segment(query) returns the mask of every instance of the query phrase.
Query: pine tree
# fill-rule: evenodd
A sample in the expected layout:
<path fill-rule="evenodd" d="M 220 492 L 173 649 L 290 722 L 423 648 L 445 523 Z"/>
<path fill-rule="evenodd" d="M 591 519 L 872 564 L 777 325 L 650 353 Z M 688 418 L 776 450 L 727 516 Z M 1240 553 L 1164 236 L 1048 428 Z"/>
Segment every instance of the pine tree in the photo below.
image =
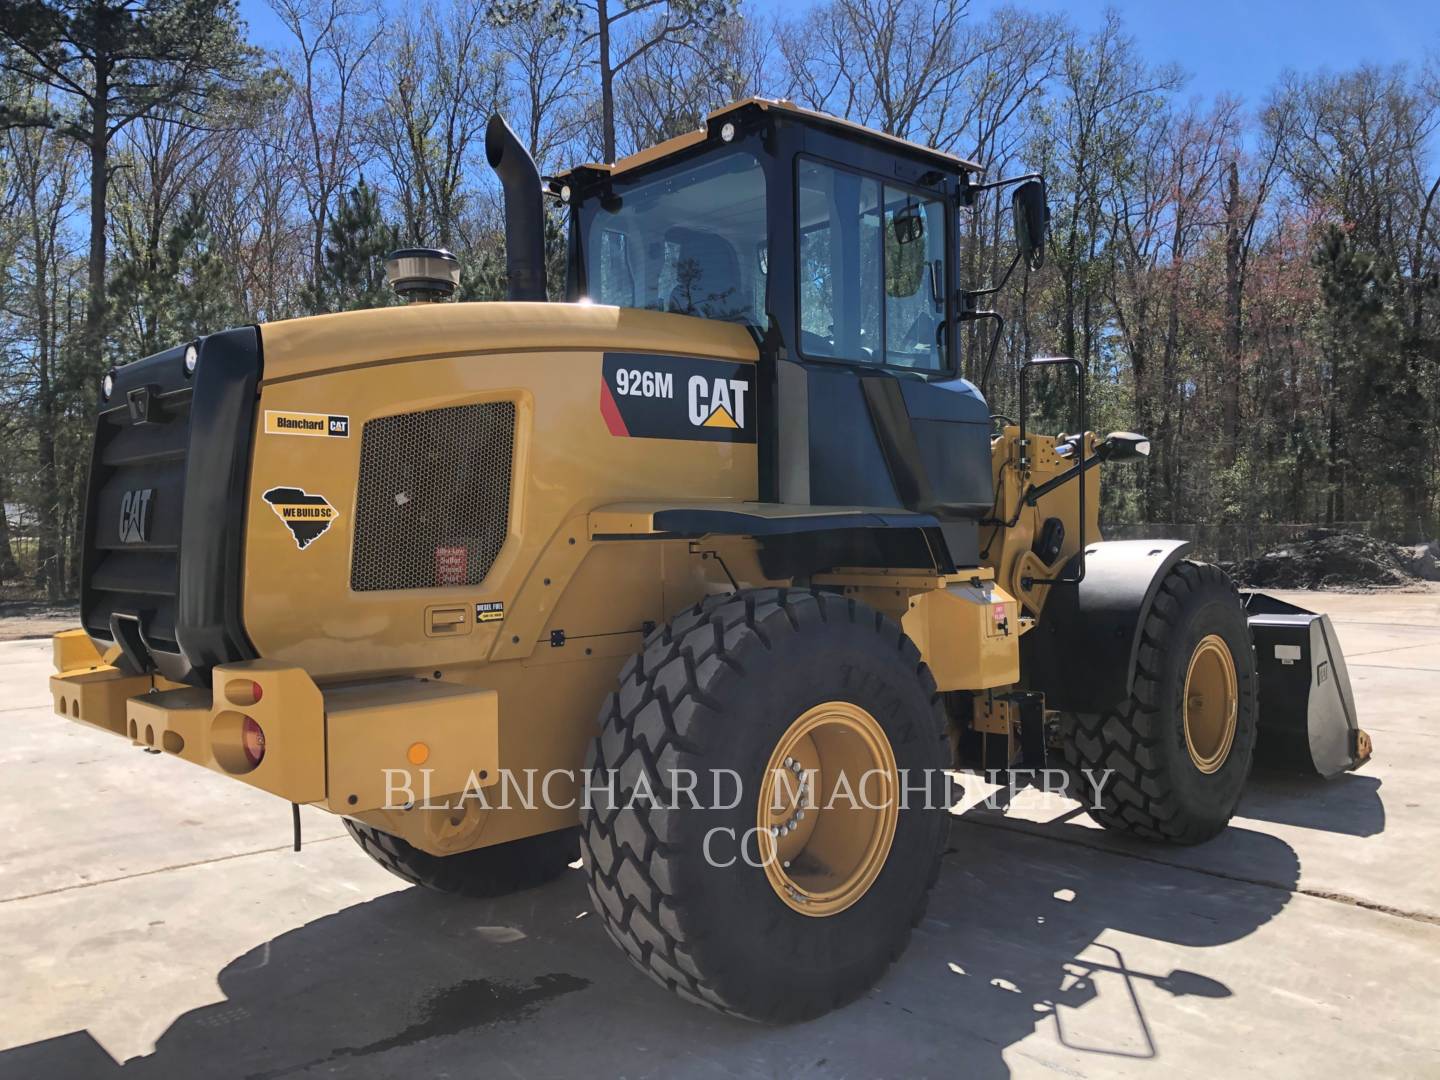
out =
<path fill-rule="evenodd" d="M 232 277 L 209 228 L 203 204 L 193 197 L 171 226 L 157 252 L 125 252 L 115 262 L 110 291 L 115 318 L 116 352 L 128 356 L 144 356 L 191 338 L 221 330 L 246 320 Z"/>
<path fill-rule="evenodd" d="M 396 301 L 385 279 L 384 264 L 386 255 L 398 245 L 398 230 L 384 220 L 376 191 L 362 178 L 344 195 L 328 224 L 322 273 L 318 288 L 306 290 L 304 304 L 314 313 L 333 312 L 387 306 Z"/>
<path fill-rule="evenodd" d="M 1403 316 L 1403 290 L 1389 264 L 1356 243 L 1352 235 L 1340 226 L 1328 227 L 1313 259 L 1320 272 L 1321 299 L 1327 316 L 1326 355 L 1329 373 L 1331 511 L 1337 520 L 1369 503 L 1390 531 L 1414 535 L 1424 524 L 1414 518 L 1416 504 L 1410 493 L 1422 490 L 1427 480 L 1428 406 L 1419 388 L 1416 358 L 1407 342 Z"/>
<path fill-rule="evenodd" d="M 259 53 L 240 39 L 241 20 L 232 0 L 7 0 L 0 7 L 0 61 L 7 71 L 46 90 L 37 101 L 0 104 L 0 125 L 47 127 L 83 144 L 90 158 L 90 226 L 85 354 L 87 366 L 97 373 L 103 365 L 101 354 L 107 308 L 107 209 L 111 145 L 133 122 L 165 112 L 177 123 L 214 128 L 228 104 L 255 87 L 250 68 Z"/>

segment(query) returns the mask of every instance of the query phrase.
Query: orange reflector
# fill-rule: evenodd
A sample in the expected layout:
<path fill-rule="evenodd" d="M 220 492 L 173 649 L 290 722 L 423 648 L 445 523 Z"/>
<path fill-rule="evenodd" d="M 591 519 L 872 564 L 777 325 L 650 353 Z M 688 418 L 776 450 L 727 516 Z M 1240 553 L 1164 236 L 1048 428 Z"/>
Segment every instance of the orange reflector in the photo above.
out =
<path fill-rule="evenodd" d="M 416 742 L 409 747 L 407 753 L 407 757 L 410 763 L 417 766 L 423 765 L 428 759 L 430 752 L 429 747 L 424 742 Z"/>

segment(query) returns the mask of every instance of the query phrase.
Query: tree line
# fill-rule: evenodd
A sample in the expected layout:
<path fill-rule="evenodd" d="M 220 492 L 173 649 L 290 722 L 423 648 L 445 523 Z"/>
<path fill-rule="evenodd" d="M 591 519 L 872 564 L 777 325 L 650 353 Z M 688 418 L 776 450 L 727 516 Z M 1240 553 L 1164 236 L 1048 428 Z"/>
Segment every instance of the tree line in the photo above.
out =
<path fill-rule="evenodd" d="M 281 40 L 257 47 L 232 0 L 14 0 L 0 8 L 0 533 L 0 578 L 62 598 L 76 590 L 86 469 L 100 374 L 111 367 L 225 326 L 390 303 L 381 261 L 396 246 L 443 245 L 461 257 L 463 300 L 505 295 L 502 200 L 482 153 L 485 121 L 504 112 L 545 173 L 588 160 L 610 160 L 698 126 L 710 109 L 752 94 L 781 97 L 983 162 L 991 178 L 1037 170 L 1048 177 L 1051 212 L 1048 261 L 991 298 L 1004 320 L 970 324 L 965 339 L 966 374 L 986 381 L 994 411 L 1013 414 L 1018 364 L 1031 355 L 1075 355 L 1090 372 L 1091 426 L 1146 431 L 1156 450 L 1144 467 L 1109 470 L 1103 514 L 1111 522 L 1361 522 L 1395 540 L 1435 536 L 1440 455 L 1440 178 L 1435 157 L 1440 67 L 1362 66 L 1343 72 L 1287 72 L 1260 100 L 1192 95 L 1180 67 L 1147 58 L 1113 12 L 1096 28 L 1079 29 L 1062 14 L 1005 7 L 978 15 L 965 0 L 821 0 L 799 14 L 764 18 L 734 0 L 460 0 L 385 10 L 374 0 L 268 0 Z M 1014 249 L 1004 198 L 984 198 L 961 220 L 965 283 L 1000 282 Z M 1039 400 L 1053 427 L 1068 421 L 1066 388 L 1049 385 Z M 563 273 L 563 222 L 549 222 L 553 273 Z"/>

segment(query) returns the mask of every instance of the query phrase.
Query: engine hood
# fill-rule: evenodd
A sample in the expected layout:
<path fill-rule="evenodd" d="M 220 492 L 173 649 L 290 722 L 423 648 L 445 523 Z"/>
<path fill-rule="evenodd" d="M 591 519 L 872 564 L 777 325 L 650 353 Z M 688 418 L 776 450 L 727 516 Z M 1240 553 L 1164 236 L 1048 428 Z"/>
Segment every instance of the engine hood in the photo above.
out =
<path fill-rule="evenodd" d="M 260 325 L 266 385 L 361 366 L 436 357 L 541 350 L 617 350 L 697 354 L 735 360 L 753 360 L 757 350 L 751 335 L 739 325 L 679 315 L 602 305 L 524 302 L 477 302 L 410 305 L 315 316 Z"/>

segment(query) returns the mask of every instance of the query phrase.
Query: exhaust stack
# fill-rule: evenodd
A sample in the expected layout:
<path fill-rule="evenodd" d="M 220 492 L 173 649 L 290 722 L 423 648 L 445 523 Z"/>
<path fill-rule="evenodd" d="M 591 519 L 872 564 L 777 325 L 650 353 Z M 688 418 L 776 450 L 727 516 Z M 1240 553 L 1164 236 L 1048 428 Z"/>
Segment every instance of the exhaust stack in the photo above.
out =
<path fill-rule="evenodd" d="M 498 175 L 505 192 L 507 268 L 510 300 L 546 302 L 542 191 L 540 178 L 534 161 L 503 118 L 497 113 L 488 121 L 485 143 L 488 162 Z"/>

